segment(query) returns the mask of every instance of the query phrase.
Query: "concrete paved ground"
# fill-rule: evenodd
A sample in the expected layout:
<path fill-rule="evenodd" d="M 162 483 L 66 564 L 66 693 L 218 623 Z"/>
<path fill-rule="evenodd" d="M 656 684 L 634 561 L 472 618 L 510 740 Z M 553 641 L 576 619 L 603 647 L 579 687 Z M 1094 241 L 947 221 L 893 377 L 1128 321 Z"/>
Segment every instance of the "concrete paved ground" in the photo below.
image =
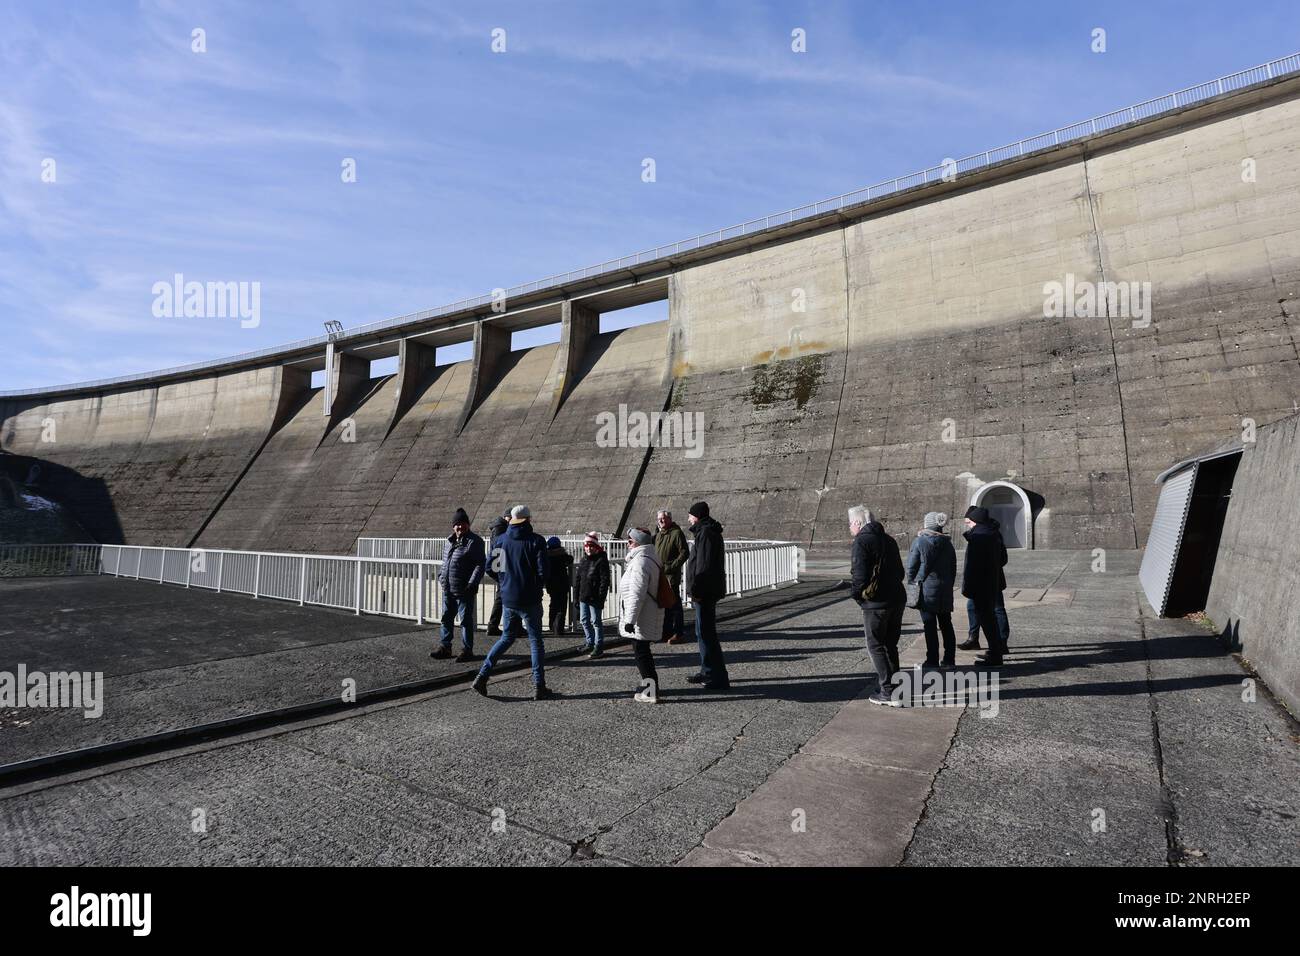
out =
<path fill-rule="evenodd" d="M 532 703 L 526 671 L 493 682 L 490 700 L 455 688 L 350 718 L 103 772 L 80 780 L 0 793 L 0 864 L 105 863 L 538 863 L 555 864 L 970 863 L 1239 864 L 1300 862 L 1300 770 L 1295 723 L 1261 691 L 1244 702 L 1241 667 L 1194 623 L 1142 619 L 1136 587 L 1137 553 L 1109 553 L 1109 571 L 1094 575 L 1087 552 L 1014 554 L 1010 570 L 1013 663 L 1001 673 L 998 716 L 983 719 L 974 708 L 883 709 L 860 700 L 871 687 L 858 611 L 839 594 L 802 597 L 726 625 L 734 691 L 717 695 L 684 684 L 697 662 L 694 646 L 657 647 L 663 702 L 655 708 L 630 701 L 636 675 L 625 649 L 599 662 L 571 661 L 550 666 L 549 682 L 565 696 L 555 702 Z M 920 658 L 915 617 L 910 612 L 904 627 L 904 661 Z M 207 829 L 194 833 L 200 810 Z"/>
<path fill-rule="evenodd" d="M 0 763 L 199 724 L 245 714 L 340 697 L 345 679 L 354 681 L 357 692 L 469 670 L 473 665 L 428 659 L 439 628 L 388 618 L 298 606 L 292 603 L 110 577 L 20 578 L 0 582 L 0 599 L 6 611 L 0 625 L 0 669 L 12 672 L 20 661 L 31 671 L 70 670 L 104 672 L 105 702 L 103 717 L 86 721 L 80 711 L 31 709 L 20 712 L 0 710 Z M 547 638 L 547 650 L 573 649 L 581 641 L 571 635 Z M 526 640 L 513 646 L 506 660 L 515 663 L 528 657 Z M 483 655 L 493 641 L 480 629 L 474 651 Z"/>

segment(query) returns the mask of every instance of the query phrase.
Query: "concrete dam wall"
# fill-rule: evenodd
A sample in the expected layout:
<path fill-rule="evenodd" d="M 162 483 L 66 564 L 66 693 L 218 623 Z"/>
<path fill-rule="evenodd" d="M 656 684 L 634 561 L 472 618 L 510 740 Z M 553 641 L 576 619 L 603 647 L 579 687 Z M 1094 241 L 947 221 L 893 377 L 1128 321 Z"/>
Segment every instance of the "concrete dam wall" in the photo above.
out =
<path fill-rule="evenodd" d="M 1294 503 L 1300 499 L 1300 416 L 1294 416 L 1259 430 L 1254 443 L 1246 443 L 1233 485 L 1205 613 L 1227 640 L 1264 676 L 1273 692 L 1296 714 L 1300 714 L 1300 541 L 1295 532 Z"/>
<path fill-rule="evenodd" d="M 830 548 L 847 543 L 846 508 L 864 502 L 895 532 L 914 531 L 928 509 L 958 515 L 985 484 L 1001 480 L 1024 490 L 1027 543 L 1050 548 L 1131 548 L 1144 543 L 1163 468 L 1241 430 L 1247 418 L 1262 426 L 1300 409 L 1300 359 L 1295 318 L 1300 298 L 1300 80 L 1274 82 L 850 208 L 518 301 L 501 314 L 483 310 L 336 342 L 332 358 L 302 349 L 177 381 L 147 381 L 110 390 L 0 400 L 0 444 L 14 468 L 34 459 L 61 482 L 63 500 L 93 535 L 135 543 L 342 552 L 359 536 L 443 533 L 456 506 L 464 506 L 481 526 L 513 502 L 529 502 L 543 531 L 573 531 L 652 522 L 654 508 L 706 498 L 732 536 L 783 538 Z M 597 415 L 631 411 L 680 413 L 702 423 L 702 447 L 597 444 Z M 1045 317 L 1049 283 L 1074 291 L 1108 283 L 1135 283 L 1130 309 Z M 599 313 L 666 297 L 669 320 L 601 335 Z M 509 332 L 559 322 L 560 343 L 510 353 Z M 473 360 L 437 367 L 435 346 L 473 340 Z M 398 374 L 370 379 L 370 358 L 396 354 Z M 334 405 L 307 383 L 328 360 Z"/>

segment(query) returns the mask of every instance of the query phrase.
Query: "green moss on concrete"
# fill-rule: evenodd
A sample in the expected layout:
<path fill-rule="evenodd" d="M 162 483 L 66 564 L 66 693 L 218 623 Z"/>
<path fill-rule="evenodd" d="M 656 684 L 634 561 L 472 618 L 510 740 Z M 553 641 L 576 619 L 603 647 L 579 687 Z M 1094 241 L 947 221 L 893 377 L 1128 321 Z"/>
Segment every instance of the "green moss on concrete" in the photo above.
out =
<path fill-rule="evenodd" d="M 824 372 L 824 354 L 802 356 L 795 359 L 782 360 L 755 367 L 747 396 L 750 402 L 757 407 L 765 407 L 785 402 L 794 401 L 798 409 L 802 409 L 815 395 L 821 386 Z"/>

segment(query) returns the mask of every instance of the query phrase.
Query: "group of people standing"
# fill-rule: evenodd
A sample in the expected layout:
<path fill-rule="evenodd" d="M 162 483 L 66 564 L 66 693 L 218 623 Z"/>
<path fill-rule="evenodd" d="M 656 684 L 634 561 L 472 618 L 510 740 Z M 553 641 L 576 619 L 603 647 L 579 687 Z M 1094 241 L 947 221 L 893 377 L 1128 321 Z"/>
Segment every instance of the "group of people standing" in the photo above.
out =
<path fill-rule="evenodd" d="M 533 530 L 530 508 L 521 504 L 493 522 L 489 543 L 473 532 L 464 508 L 455 510 L 446 554 L 437 578 L 443 595 L 440 641 L 430 657 L 451 658 L 455 625 L 462 627 L 462 650 L 454 659 L 461 662 L 478 660 L 473 651 L 477 589 L 486 575 L 497 584 L 497 597 L 489 621 L 488 635 L 499 638 L 486 656 L 471 687 L 485 696 L 489 678 L 497 661 L 525 631 L 529 638 L 535 701 L 556 696 L 545 683 L 542 602 L 543 591 L 550 597 L 549 623 L 552 634 L 564 634 L 571 597 L 576 604 L 589 660 L 602 658 L 604 645 L 603 613 L 613 580 L 607 555 L 596 531 L 584 536 L 582 559 L 576 564 L 556 536 L 546 540 Z M 682 586 L 693 602 L 701 668 L 686 681 L 712 691 L 729 690 L 729 677 L 716 629 L 716 604 L 726 593 L 723 528 L 711 515 L 707 503 L 698 501 L 689 510 L 689 525 L 696 542 L 692 548 L 669 511 L 661 510 L 656 517 L 656 533 L 640 527 L 627 531 L 628 548 L 621 582 L 619 632 L 631 638 L 641 683 L 633 698 L 644 703 L 657 703 L 658 678 L 650 648 L 655 642 L 678 643 L 685 641 Z"/>
<path fill-rule="evenodd" d="M 961 592 L 967 599 L 968 638 L 958 646 L 952 620 L 958 563 L 944 513 L 928 512 L 904 562 L 897 542 L 864 505 L 848 510 L 852 547 L 852 596 L 862 609 L 866 643 L 880 687 L 869 699 L 893 707 L 903 612 L 908 605 L 920 611 L 926 646 L 925 668 L 954 667 L 956 649 L 979 649 L 981 631 L 989 646 L 976 665 L 999 667 L 1008 651 L 1009 629 L 1003 598 L 1007 552 L 997 522 L 983 506 L 967 509 Z M 489 620 L 489 635 L 496 637 L 471 687 L 485 696 L 490 675 L 498 659 L 526 631 L 530 645 L 535 700 L 556 696 L 545 684 L 542 626 L 542 593 L 550 595 L 550 631 L 564 634 L 569 603 L 575 601 L 589 661 L 604 655 L 604 608 L 613 583 L 608 557 L 596 531 L 586 534 L 577 566 L 556 536 L 546 540 L 533 530 L 530 509 L 521 504 L 493 522 L 489 544 L 471 530 L 467 512 L 457 508 L 438 580 L 443 592 L 442 639 L 430 656 L 450 659 L 454 626 L 462 626 L 462 649 L 456 661 L 474 661 L 475 597 L 484 575 L 496 582 L 497 600 Z M 645 703 L 657 702 L 658 677 L 650 647 L 657 642 L 684 642 L 683 586 L 693 602 L 700 667 L 687 681 L 715 691 L 730 689 L 729 676 L 716 628 L 716 603 L 726 594 L 723 529 L 702 500 L 688 510 L 693 547 L 667 509 L 656 513 L 656 532 L 635 526 L 626 533 L 628 549 L 620 584 L 619 632 L 631 638 L 641 684 L 633 697 Z"/>
<path fill-rule="evenodd" d="M 965 512 L 965 550 L 960 593 L 967 598 L 968 639 L 958 646 L 952 622 L 953 591 L 957 575 L 956 551 L 946 529 L 948 515 L 929 511 L 904 563 L 897 543 L 865 505 L 848 509 L 850 532 L 853 536 L 851 568 L 853 597 L 862 609 L 867 646 L 878 680 L 878 690 L 868 699 L 881 705 L 900 706 L 894 695 L 895 677 L 900 670 L 898 649 L 904 608 L 915 607 L 921 615 L 926 645 L 925 667 L 954 667 L 956 649 L 979 649 L 979 632 L 983 631 L 989 648 L 976 662 L 977 666 L 1000 667 L 1008 651 L 1009 629 L 1002 593 L 1007 588 L 1003 569 L 1009 559 L 997 522 L 984 507 L 973 506 Z M 944 649 L 940 659 L 940 632 Z"/>

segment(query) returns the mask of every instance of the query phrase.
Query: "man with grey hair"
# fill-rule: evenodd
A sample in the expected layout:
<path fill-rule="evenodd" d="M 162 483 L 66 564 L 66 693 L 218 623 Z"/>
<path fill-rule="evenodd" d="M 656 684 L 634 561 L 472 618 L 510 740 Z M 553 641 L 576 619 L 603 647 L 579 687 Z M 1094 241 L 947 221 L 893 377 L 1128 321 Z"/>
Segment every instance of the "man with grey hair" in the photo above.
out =
<path fill-rule="evenodd" d="M 681 595 L 682 570 L 689 556 L 689 548 L 684 531 L 674 521 L 670 511 L 663 509 L 657 512 L 654 539 L 655 550 L 664 574 L 668 577 L 671 586 L 678 599 L 675 605 L 664 613 L 662 640 L 670 644 L 684 643 L 684 620 Z"/>
<path fill-rule="evenodd" d="M 885 532 L 883 526 L 865 506 L 857 505 L 848 510 L 850 532 L 853 536 L 851 565 L 853 598 L 862 609 L 867 648 L 877 675 L 879 689 L 867 699 L 874 703 L 887 706 L 902 706 L 893 697 L 892 676 L 900 670 L 898 650 L 906 593 L 903 583 L 904 572 L 897 542 Z"/>

